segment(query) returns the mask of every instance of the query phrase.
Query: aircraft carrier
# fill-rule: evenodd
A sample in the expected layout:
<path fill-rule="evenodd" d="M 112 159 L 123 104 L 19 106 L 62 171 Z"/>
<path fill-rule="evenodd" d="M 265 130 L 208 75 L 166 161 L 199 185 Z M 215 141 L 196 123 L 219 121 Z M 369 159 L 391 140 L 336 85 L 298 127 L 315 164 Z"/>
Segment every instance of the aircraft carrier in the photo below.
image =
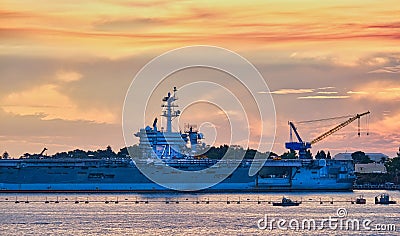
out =
<path fill-rule="evenodd" d="M 292 151 L 298 151 L 299 155 L 297 159 L 276 158 L 264 160 L 212 160 L 203 155 L 199 159 L 196 150 L 202 146 L 201 139 L 205 138 L 193 126 L 189 126 L 182 132 L 173 132 L 171 128 L 172 118 L 179 116 L 180 112 L 176 110 L 176 87 L 174 91 L 162 99 L 163 115 L 167 121 L 167 130 L 158 130 L 156 118 L 152 126 L 147 126 L 134 134 L 139 140 L 140 159 L 132 158 L 85 159 L 71 158 L 54 159 L 42 157 L 36 158 L 4 159 L 0 160 L 0 192 L 159 192 L 172 190 L 153 182 L 142 173 L 138 166 L 154 166 L 161 163 L 180 170 L 190 171 L 205 170 L 211 176 L 215 173 L 215 178 L 222 173 L 215 172 L 213 167 L 220 165 L 228 166 L 233 165 L 238 167 L 221 182 L 201 191 L 212 192 L 245 192 L 288 191 L 351 191 L 355 179 L 354 166 L 351 160 L 313 159 L 305 155 L 312 144 L 304 141 L 299 136 L 295 126 L 291 122 L 291 128 L 298 138 L 298 142 L 290 142 L 285 145 Z M 254 175 L 249 174 L 250 167 L 255 163 L 261 166 L 260 170 Z M 340 124 L 336 130 L 331 130 L 319 137 L 318 141 L 348 124 Z M 349 119 L 348 123 L 362 116 L 362 114 Z"/>

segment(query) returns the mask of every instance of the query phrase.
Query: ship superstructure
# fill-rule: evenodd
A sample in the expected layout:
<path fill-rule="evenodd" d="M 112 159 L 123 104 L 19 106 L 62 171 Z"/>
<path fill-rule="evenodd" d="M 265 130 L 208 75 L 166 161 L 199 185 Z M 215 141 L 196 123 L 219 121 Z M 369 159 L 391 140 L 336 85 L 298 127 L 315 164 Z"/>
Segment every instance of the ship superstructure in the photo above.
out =
<path fill-rule="evenodd" d="M 139 146 L 143 153 L 143 158 L 150 158 L 148 157 L 163 159 L 176 159 L 191 158 L 196 154 L 197 148 L 203 138 L 203 134 L 198 132 L 195 127 L 190 125 L 182 132 L 173 132 L 172 127 L 172 120 L 180 115 L 180 110 L 177 110 L 178 105 L 174 102 L 179 99 L 176 97 L 177 90 L 175 86 L 172 95 L 170 92 L 162 99 L 163 103 L 162 105 L 163 111 L 161 116 L 165 117 L 167 126 L 165 131 L 163 128 L 159 131 L 157 124 L 159 119 L 155 118 L 152 127 L 148 126 L 136 133 L 135 136 L 139 138 Z"/>

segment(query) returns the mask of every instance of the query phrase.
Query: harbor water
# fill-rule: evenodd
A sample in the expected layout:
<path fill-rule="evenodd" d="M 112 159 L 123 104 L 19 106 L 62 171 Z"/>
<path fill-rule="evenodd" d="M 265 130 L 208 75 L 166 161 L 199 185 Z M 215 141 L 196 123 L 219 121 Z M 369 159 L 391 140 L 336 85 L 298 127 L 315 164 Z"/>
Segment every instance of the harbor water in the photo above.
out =
<path fill-rule="evenodd" d="M 292 192 L 284 193 L 260 193 L 198 194 L 181 194 L 176 193 L 160 194 L 0 194 L 0 235 L 181 235 L 344 235 L 400 235 L 400 191 L 358 190 L 353 192 L 336 192 L 328 193 L 308 192 L 296 193 Z M 388 193 L 392 199 L 399 203 L 394 205 L 374 205 L 374 197 L 382 193 Z M 280 201 L 283 195 L 295 201 L 302 201 L 301 206 L 285 207 L 272 206 L 272 202 Z M 361 222 L 359 228 L 341 226 L 339 222 L 349 220 Z M 362 194 L 367 201 L 365 205 L 355 204 L 355 199 Z M 316 222 L 316 226 L 306 224 L 301 227 L 304 220 Z M 330 219 L 334 222 L 329 226 L 327 221 L 320 223 L 325 219 Z M 363 227 L 363 222 L 369 220 L 368 227 Z M 285 220 L 285 224 L 278 225 L 278 221 Z"/>

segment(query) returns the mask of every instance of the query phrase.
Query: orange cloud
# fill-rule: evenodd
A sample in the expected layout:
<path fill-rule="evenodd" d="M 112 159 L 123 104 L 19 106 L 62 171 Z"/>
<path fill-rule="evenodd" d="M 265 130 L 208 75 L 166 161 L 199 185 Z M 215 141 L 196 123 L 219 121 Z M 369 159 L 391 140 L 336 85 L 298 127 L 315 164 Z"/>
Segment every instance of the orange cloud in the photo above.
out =
<path fill-rule="evenodd" d="M 396 48 L 400 34 L 397 30 L 388 32 L 388 29 L 397 29 L 400 25 L 395 13 L 398 4 L 390 0 L 383 3 L 372 3 L 356 2 L 336 4 L 326 2 L 316 3 L 311 6 L 286 1 L 273 3 L 251 2 L 218 3 L 205 1 L 201 6 L 194 6 L 186 2 L 176 1 L 168 4 L 158 1 L 143 2 L 111 1 L 83 4 L 74 4 L 62 1 L 57 3 L 19 5 L 12 1 L 3 1 L 1 15 L 4 23 L 0 25 L 0 36 L 9 50 L 3 50 L 3 53 L 26 53 L 37 47 L 35 51 L 48 54 L 57 51 L 68 55 L 81 51 L 103 56 L 116 57 L 130 55 L 147 48 L 161 49 L 192 44 L 212 44 L 242 50 L 258 50 L 272 45 L 309 50 L 310 42 L 336 44 L 334 49 L 325 46 L 313 44 L 313 51 L 319 51 L 323 54 L 336 53 L 342 50 L 350 50 L 361 55 L 366 51 L 381 49 L 382 41 L 387 43 L 385 50 Z M 387 14 L 388 10 L 394 14 Z M 17 43 L 19 47 L 12 47 Z"/>
<path fill-rule="evenodd" d="M 310 93 L 314 92 L 314 89 L 282 89 L 278 90 L 270 92 L 272 94 L 286 95 L 287 94 L 295 94 Z M 266 92 L 258 92 L 261 93 L 268 93 Z"/>
<path fill-rule="evenodd" d="M 83 76 L 79 73 L 74 71 L 58 71 L 56 75 L 56 79 L 63 82 L 72 82 L 80 80 L 82 77 Z"/>
<path fill-rule="evenodd" d="M 388 134 L 393 133 L 398 135 L 398 132 L 396 131 L 400 130 L 400 112 L 394 112 L 394 114 L 387 115 L 385 116 L 380 120 L 373 124 L 372 123 L 372 128 L 377 132 L 384 134 Z"/>
<path fill-rule="evenodd" d="M 352 94 L 353 94 L 353 97 L 359 99 L 361 98 L 371 100 L 379 100 L 392 102 L 400 101 L 400 83 L 392 81 L 386 80 L 378 80 L 371 82 L 361 86 L 360 87 L 356 89 L 356 92 L 350 91 L 347 93 Z"/>
<path fill-rule="evenodd" d="M 327 96 L 321 95 L 317 95 L 315 96 L 306 96 L 296 98 L 298 99 L 345 99 L 351 97 L 349 96 Z"/>
<path fill-rule="evenodd" d="M 108 111 L 97 108 L 88 108 L 84 110 L 80 110 L 69 98 L 61 93 L 58 86 L 53 84 L 46 84 L 26 90 L 12 93 L 4 97 L 1 102 L 3 111 L 18 115 L 36 115 L 41 114 L 43 120 L 61 119 L 64 120 L 82 120 L 91 121 L 99 123 L 116 123 L 116 115 Z M 70 79 L 73 77 L 67 77 L 66 77 L 65 73 L 62 77 Z"/>

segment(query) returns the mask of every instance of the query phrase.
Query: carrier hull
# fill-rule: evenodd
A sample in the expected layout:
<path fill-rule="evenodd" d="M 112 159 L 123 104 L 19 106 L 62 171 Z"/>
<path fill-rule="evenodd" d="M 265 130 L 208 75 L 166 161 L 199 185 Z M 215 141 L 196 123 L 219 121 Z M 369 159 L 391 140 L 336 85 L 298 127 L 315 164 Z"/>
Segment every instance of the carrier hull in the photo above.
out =
<path fill-rule="evenodd" d="M 130 159 L 119 160 L 39 160 L 19 159 L 21 160 L 0 160 L 0 192 L 166 192 L 171 190 L 153 182 L 143 175 Z M 202 191 L 207 192 L 257 192 L 280 191 L 352 191 L 354 176 L 354 169 L 352 163 L 348 161 L 327 160 L 323 162 L 319 160 L 286 160 L 276 161 L 268 160 L 257 174 L 250 177 L 248 173 L 251 165 L 251 161 L 243 161 L 236 170 L 223 181 Z M 193 180 L 193 185 L 198 185 L 202 178 Z M 195 166 L 192 161 L 189 166 Z M 182 183 L 173 183 L 178 186 Z M 208 178 L 208 182 L 213 181 Z"/>

